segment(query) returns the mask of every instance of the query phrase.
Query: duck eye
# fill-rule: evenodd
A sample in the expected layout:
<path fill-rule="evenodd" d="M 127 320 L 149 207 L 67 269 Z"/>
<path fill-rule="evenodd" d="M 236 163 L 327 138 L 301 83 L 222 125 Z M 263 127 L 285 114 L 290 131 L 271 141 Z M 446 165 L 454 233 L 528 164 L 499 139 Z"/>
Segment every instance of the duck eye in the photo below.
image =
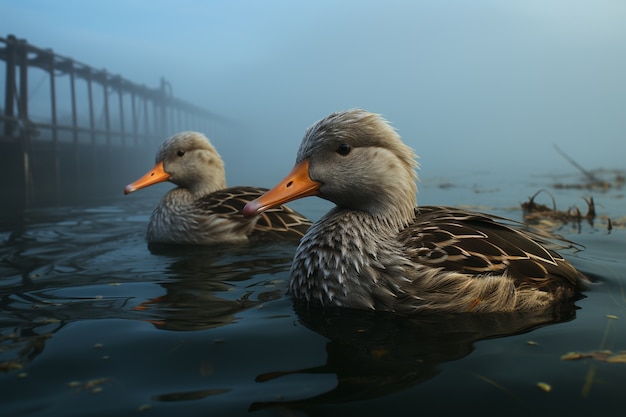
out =
<path fill-rule="evenodd" d="M 339 146 L 336 151 L 339 154 L 343 156 L 345 156 L 349 154 L 351 150 L 351 146 L 349 144 L 345 144 L 346 143 L 339 145 Z"/>
<path fill-rule="evenodd" d="M 181 157 L 185 154 L 185 151 L 183 150 L 178 150 L 177 153 L 178 156 Z"/>

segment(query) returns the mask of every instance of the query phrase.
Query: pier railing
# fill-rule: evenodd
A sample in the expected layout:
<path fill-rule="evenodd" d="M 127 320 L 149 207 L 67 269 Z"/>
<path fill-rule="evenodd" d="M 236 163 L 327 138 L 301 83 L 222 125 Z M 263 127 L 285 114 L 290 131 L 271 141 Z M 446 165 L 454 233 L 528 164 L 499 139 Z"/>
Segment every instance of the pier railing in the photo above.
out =
<path fill-rule="evenodd" d="M 173 133 L 183 130 L 197 130 L 208 134 L 216 116 L 198 106 L 173 97 L 171 83 L 161 78 L 159 87 L 151 88 L 131 81 L 101 69 L 96 69 L 75 60 L 35 46 L 10 34 L 5 38 L 0 37 L 0 60 L 4 62 L 4 83 L 0 84 L 0 91 L 4 87 L 4 100 L 0 109 L 0 184 L 2 192 L 10 188 L 20 205 L 29 206 L 39 201 L 61 199 L 64 194 L 73 194 L 77 189 L 94 186 L 83 181 L 84 176 L 108 174 L 108 179 L 129 175 L 119 167 L 128 167 L 128 162 L 140 152 L 153 152 L 161 141 Z M 116 172 L 108 172 L 113 166 Z"/>

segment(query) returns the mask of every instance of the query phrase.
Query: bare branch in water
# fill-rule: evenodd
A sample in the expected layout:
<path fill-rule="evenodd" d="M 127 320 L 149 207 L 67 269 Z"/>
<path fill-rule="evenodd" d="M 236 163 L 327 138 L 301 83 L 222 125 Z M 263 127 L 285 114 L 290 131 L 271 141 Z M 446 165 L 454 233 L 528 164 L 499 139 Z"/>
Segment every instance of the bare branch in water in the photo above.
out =
<path fill-rule="evenodd" d="M 566 154 L 555 144 L 553 144 L 553 146 L 558 153 L 562 156 L 575 167 L 581 171 L 591 182 L 600 184 L 605 182 L 600 180 L 593 174 L 585 169 L 574 160 Z"/>

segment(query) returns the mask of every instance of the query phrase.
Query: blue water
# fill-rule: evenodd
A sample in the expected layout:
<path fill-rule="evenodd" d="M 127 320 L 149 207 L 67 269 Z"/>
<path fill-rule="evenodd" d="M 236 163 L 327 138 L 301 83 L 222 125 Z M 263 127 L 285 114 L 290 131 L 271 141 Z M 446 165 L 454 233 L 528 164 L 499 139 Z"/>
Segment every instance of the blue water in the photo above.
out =
<path fill-rule="evenodd" d="M 509 180 L 479 172 L 467 176 L 424 180 L 420 185 L 419 203 L 464 206 L 521 220 L 520 203 L 542 187 L 554 194 L 558 208 L 587 207 L 581 197 L 594 196 L 599 216 L 593 223 L 553 224 L 559 234 L 584 246 L 585 250 L 564 252 L 573 263 L 597 282 L 576 305 L 578 309 L 549 324 L 544 317 L 419 316 L 411 318 L 361 312 L 298 309 L 285 294 L 294 244 L 285 243 L 251 247 L 186 248 L 149 251 L 143 237 L 149 214 L 165 187 L 97 204 L 27 211 L 20 222 L 4 223 L 0 237 L 0 414 L 4 416 L 211 416 L 475 415 L 595 415 L 622 409 L 626 383 L 626 363 L 620 362 L 618 352 L 626 350 L 626 245 L 624 189 L 618 184 L 607 190 L 559 189 L 550 186 L 555 182 L 578 183 L 577 175 Z M 291 206 L 316 220 L 331 205 L 310 197 Z M 566 361 L 560 358 L 569 352 L 595 353 L 595 358 Z M 606 216 L 612 218 L 613 230 L 608 230 Z M 540 203 L 552 204 L 543 194 Z"/>

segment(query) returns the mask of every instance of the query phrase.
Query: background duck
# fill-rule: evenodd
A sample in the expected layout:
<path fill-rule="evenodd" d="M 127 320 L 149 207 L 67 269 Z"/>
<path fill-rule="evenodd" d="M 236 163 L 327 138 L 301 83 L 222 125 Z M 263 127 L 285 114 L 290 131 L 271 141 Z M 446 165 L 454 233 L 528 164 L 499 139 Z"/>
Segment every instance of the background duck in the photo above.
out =
<path fill-rule="evenodd" d="M 226 187 L 224 164 L 219 154 L 206 137 L 201 133 L 189 131 L 177 134 L 163 142 L 157 153 L 155 166 L 141 178 L 125 187 L 124 193 L 128 194 L 151 185 L 169 180 L 178 186 L 167 193 L 154 210 L 149 221 L 146 238 L 149 243 L 182 244 L 200 244 L 233 243 L 267 239 L 300 239 L 311 224 L 307 218 L 286 206 L 279 206 L 265 212 L 263 217 L 247 219 L 242 216 L 241 212 L 246 203 L 262 195 L 268 189 L 246 186 Z"/>
<path fill-rule="evenodd" d="M 572 299 L 589 280 L 562 257 L 545 245 L 546 237 L 522 230 L 518 225 L 504 219 L 448 207 L 416 207 L 416 155 L 381 116 L 362 110 L 352 110 L 332 114 L 311 126 L 306 132 L 296 157 L 296 165 L 290 174 L 269 192 L 244 206 L 244 215 L 250 217 L 291 200 L 316 195 L 333 202 L 337 205 L 311 227 L 299 244 L 292 264 L 289 291 L 294 298 L 324 305 L 402 312 L 430 311 L 451 312 L 501 312 L 546 310 L 557 307 L 561 302 Z"/>

